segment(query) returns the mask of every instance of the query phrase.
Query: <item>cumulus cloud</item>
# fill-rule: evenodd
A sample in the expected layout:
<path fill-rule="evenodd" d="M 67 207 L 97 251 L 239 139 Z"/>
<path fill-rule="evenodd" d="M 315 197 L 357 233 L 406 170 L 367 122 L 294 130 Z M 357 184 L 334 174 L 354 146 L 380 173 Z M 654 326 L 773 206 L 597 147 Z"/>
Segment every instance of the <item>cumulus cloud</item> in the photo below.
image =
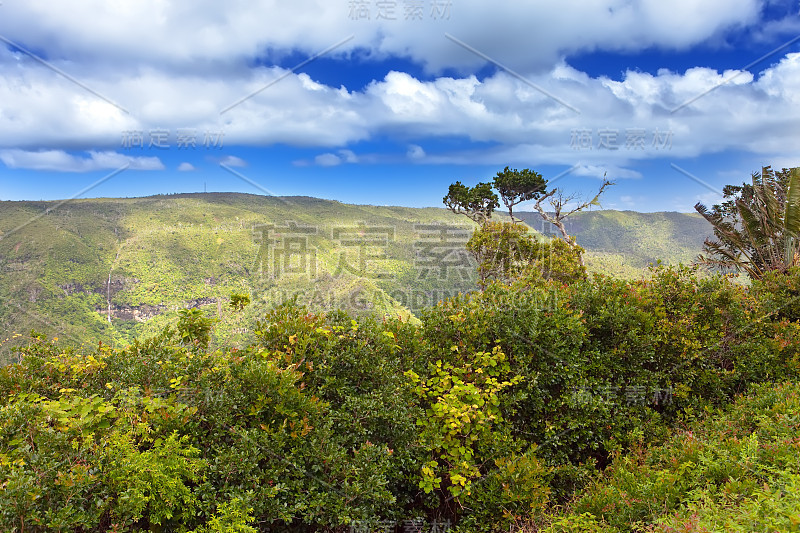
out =
<path fill-rule="evenodd" d="M 362 160 L 351 150 L 345 149 L 340 149 L 337 154 L 331 153 L 325 153 L 315 156 L 313 164 L 320 166 L 327 167 L 337 166 L 343 163 L 357 163 Z M 307 166 L 312 163 L 308 161 L 302 160 L 294 161 L 295 166 Z"/>
<path fill-rule="evenodd" d="M 619 204 L 611 202 L 608 203 L 608 207 L 612 209 L 620 209 L 620 208 L 637 210 L 643 206 L 648 204 L 648 198 L 641 196 L 622 195 L 619 199 Z M 605 208 L 606 202 L 603 202 Z"/>
<path fill-rule="evenodd" d="M 355 163 L 359 162 L 358 156 L 351 150 L 344 149 L 339 151 L 340 156 L 343 161 L 347 163 Z"/>
<path fill-rule="evenodd" d="M 435 15 L 427 9 L 421 20 L 406 19 L 400 5 L 394 12 L 394 20 L 378 18 L 376 3 L 369 3 L 365 14 L 354 11 L 353 3 L 318 0 L 231 0 L 223 3 L 212 0 L 199 0 L 190 4 L 176 0 L 143 0 L 122 5 L 98 0 L 69 1 L 31 0 L 4 4 L 0 33 L 33 49 L 46 50 L 51 59 L 83 57 L 95 63 L 119 61 L 133 71 L 143 64 L 189 68 L 196 72 L 240 68 L 255 56 L 276 59 L 292 49 L 312 55 L 341 42 L 330 54 L 342 57 L 366 57 L 405 56 L 425 65 L 433 73 L 445 67 L 476 68 L 485 63 L 482 58 L 445 37 L 446 32 L 485 54 L 526 73 L 550 66 L 557 58 L 579 51 L 601 49 L 614 51 L 650 48 L 682 49 L 715 38 L 723 31 L 757 22 L 762 3 L 758 0 L 674 0 L 668 3 L 658 0 L 640 0 L 636 2 L 568 0 L 557 2 L 485 2 L 481 0 L 442 1 L 449 6 Z M 485 31 L 489 28 L 503 28 L 499 31 Z"/>
<path fill-rule="evenodd" d="M 191 164 L 187 162 L 183 162 L 178 166 L 177 170 L 183 172 L 196 170 L 196 168 Z"/>
<path fill-rule="evenodd" d="M 336 155 L 332 153 L 324 153 L 316 156 L 314 160 L 315 164 L 326 167 L 335 166 L 341 164 L 342 160 Z"/>
<path fill-rule="evenodd" d="M 68 172 L 86 172 L 121 168 L 125 166 L 133 170 L 161 170 L 165 168 L 158 157 L 133 157 L 113 152 L 89 152 L 89 157 L 82 157 L 70 154 L 62 150 L 27 151 L 19 149 L 0 150 L 0 159 L 8 168 Z"/>
<path fill-rule="evenodd" d="M 22 69 L 9 73 L 0 89 L 0 147 L 31 150 L 118 149 L 124 131 L 140 131 L 146 149 L 150 133 L 163 127 L 174 136 L 182 127 L 197 130 L 199 143 L 206 134 L 219 136 L 228 145 L 266 145 L 279 144 L 338 148 L 317 163 L 355 162 L 356 154 L 343 148 L 348 144 L 380 136 L 408 139 L 459 137 L 496 146 L 457 154 L 426 153 L 426 162 L 479 162 L 484 159 L 565 164 L 577 162 L 625 165 L 628 161 L 666 156 L 687 157 L 727 150 L 741 150 L 772 155 L 791 152 L 800 140 L 796 126 L 800 113 L 796 95 L 800 93 L 800 54 L 790 54 L 755 76 L 745 73 L 728 82 L 736 74 L 695 67 L 683 73 L 664 71 L 654 74 L 628 71 L 620 81 L 586 75 L 562 64 L 530 81 L 581 111 L 577 114 L 535 88 L 502 72 L 484 79 L 443 77 L 422 81 L 406 73 L 392 72 L 360 91 L 351 92 L 340 88 L 306 89 L 292 72 L 267 90 L 231 109 L 219 119 L 219 109 L 289 72 L 278 69 L 257 69 L 236 80 L 210 79 L 198 100 L 187 104 L 185 94 L 197 82 L 191 77 L 153 73 L 112 86 L 98 78 L 91 84 L 104 92 L 114 92 L 141 114 L 128 115 L 48 71 L 40 69 Z M 225 164 L 242 164 L 236 157 Z"/>
<path fill-rule="evenodd" d="M 321 148 L 319 157 L 294 164 L 332 165 L 380 161 L 380 155 L 355 154 L 348 145 L 385 137 L 409 147 L 405 158 L 423 157 L 429 164 L 554 164 L 616 169 L 622 177 L 639 178 L 628 167 L 637 160 L 669 156 L 681 158 L 731 150 L 774 156 L 793 153 L 800 140 L 796 125 L 800 117 L 800 53 L 776 57 L 762 72 L 720 71 L 701 66 L 682 72 L 626 72 L 618 79 L 591 76 L 569 66 L 562 58 L 570 52 L 596 49 L 639 50 L 649 46 L 681 49 L 758 20 L 760 3 L 754 0 L 692 0 L 589 3 L 567 0 L 556 5 L 454 1 L 449 20 L 408 21 L 349 20 L 346 3 L 303 0 L 290 4 L 275 1 L 224 4 L 203 0 L 189 8 L 173 1 L 146 0 L 127 5 L 124 17 L 100 0 L 52 3 L 40 0 L 4 5 L 0 33 L 46 55 L 53 65 L 72 76 L 72 81 L 19 52 L 0 46 L 0 149 L 37 153 L 40 161 L 53 157 L 52 166 L 74 167 L 90 163 L 55 161 L 77 151 L 116 152 L 127 132 L 140 132 L 147 150 L 151 133 L 165 128 L 174 146 L 177 131 L 188 128 L 198 132 L 198 147 L 205 137 L 224 139 L 225 145 L 269 146 L 277 144 Z M 404 55 L 432 67 L 465 67 L 461 75 L 419 77 L 395 70 L 359 88 L 327 85 L 284 68 L 266 66 L 265 55 L 293 50 L 316 52 L 343 40 L 352 31 L 355 36 L 330 53 L 342 60 Z M 445 32 L 524 74 L 527 83 L 504 71 L 480 79 L 468 70 L 486 63 L 482 58 L 443 36 Z M 412 144 L 435 138 L 460 138 L 480 144 L 465 150 L 442 152 Z M 231 156 L 221 161 L 230 166 L 245 166 L 244 160 Z M 579 3 L 586 16 L 575 18 L 568 7 Z M 491 26 L 504 28 L 502 32 L 485 32 Z M 300 9 L 315 16 L 296 17 Z M 110 104 L 96 94 L 118 103 L 123 109 Z M 13 165 L 21 156 L 7 156 Z M 531 32 L 531 21 L 542 22 Z"/>
<path fill-rule="evenodd" d="M 643 177 L 640 172 L 629 169 L 613 166 L 583 165 L 577 165 L 577 167 L 570 173 L 579 176 L 592 177 L 596 178 L 621 179 L 637 179 Z"/>

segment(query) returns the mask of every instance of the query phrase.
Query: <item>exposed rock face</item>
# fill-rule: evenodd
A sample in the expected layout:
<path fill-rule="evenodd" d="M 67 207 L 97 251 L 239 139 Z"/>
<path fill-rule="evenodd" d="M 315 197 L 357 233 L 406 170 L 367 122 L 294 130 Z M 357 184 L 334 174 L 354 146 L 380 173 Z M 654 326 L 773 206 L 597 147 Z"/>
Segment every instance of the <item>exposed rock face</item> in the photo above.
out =
<path fill-rule="evenodd" d="M 65 295 L 68 296 L 75 293 L 93 292 L 85 289 L 83 285 L 79 283 L 70 282 L 63 284 L 58 284 L 57 286 L 64 291 Z M 98 290 L 93 289 L 94 293 Z"/>
<path fill-rule="evenodd" d="M 104 287 L 104 289 L 109 291 L 112 296 L 121 291 L 126 290 L 130 290 L 133 286 L 140 281 L 137 279 L 112 279 L 110 283 L 107 287 Z"/>
<path fill-rule="evenodd" d="M 28 287 L 28 296 L 29 302 L 33 303 L 37 302 L 38 297 L 42 290 L 41 288 L 35 285 Z"/>
<path fill-rule="evenodd" d="M 130 321 L 145 322 L 162 313 L 167 306 L 162 305 L 150 306 L 152 305 L 132 306 L 124 306 L 112 305 L 111 310 L 111 315 L 114 319 Z M 97 312 L 104 316 L 108 315 L 107 309 L 98 309 Z"/>
<path fill-rule="evenodd" d="M 187 302 L 186 307 L 191 308 L 195 308 L 199 307 L 213 304 L 217 303 L 217 298 L 204 297 L 202 298 L 194 299 Z"/>
<path fill-rule="evenodd" d="M 112 304 L 111 309 L 111 315 L 112 319 L 124 320 L 129 321 L 145 322 L 162 313 L 166 310 L 168 306 L 163 304 L 134 306 Z M 192 308 L 196 308 L 217 303 L 217 298 L 204 297 L 202 298 L 194 299 L 186 302 L 183 307 Z M 95 309 L 101 316 L 108 317 L 108 309 Z M 171 309 L 176 310 L 175 305 Z"/>

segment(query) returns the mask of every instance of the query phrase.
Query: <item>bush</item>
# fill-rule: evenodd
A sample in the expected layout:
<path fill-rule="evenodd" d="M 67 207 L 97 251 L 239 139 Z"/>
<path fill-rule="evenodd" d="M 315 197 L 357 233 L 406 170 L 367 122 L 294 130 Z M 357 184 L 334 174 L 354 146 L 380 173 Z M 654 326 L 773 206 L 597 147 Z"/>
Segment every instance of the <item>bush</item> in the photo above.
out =
<path fill-rule="evenodd" d="M 452 298 L 422 312 L 418 324 L 398 319 L 354 318 L 342 312 L 315 314 L 291 301 L 272 310 L 257 322 L 252 343 L 241 348 L 207 349 L 213 321 L 195 309 L 182 312 L 177 327 L 117 350 L 103 345 L 73 349 L 34 333 L 14 364 L 0 370 L 0 528 L 5 531 L 172 531 L 333 530 L 418 520 L 451 522 L 459 531 L 497 531 L 537 519 L 555 531 L 602 531 L 639 522 L 662 528 L 697 527 L 721 516 L 739 528 L 767 526 L 766 512 L 780 526 L 796 502 L 770 503 L 767 499 L 796 486 L 796 398 L 781 391 L 772 395 L 757 384 L 797 378 L 800 325 L 791 313 L 792 277 L 766 278 L 748 290 L 721 277 L 698 278 L 692 268 L 656 268 L 648 281 L 623 281 L 602 277 L 519 276 L 510 284 L 488 281 L 482 291 Z M 657 446 L 694 419 L 717 414 L 738 394 L 753 388 L 761 392 L 714 427 L 734 437 L 710 436 L 699 444 L 685 433 L 662 452 Z M 751 507 L 721 497 L 722 489 L 751 498 Z M 616 457 L 604 484 L 593 480 Z M 553 514 L 553 509 L 571 502 L 571 514 Z M 748 483 L 746 468 L 754 468 L 759 484 Z M 667 507 L 677 514 L 675 521 L 656 512 Z M 727 512 L 734 503 L 742 513 Z"/>
<path fill-rule="evenodd" d="M 485 287 L 488 282 L 493 281 L 509 282 L 521 277 L 528 283 L 544 279 L 552 279 L 565 283 L 586 278 L 586 272 L 579 259 L 582 248 L 573 249 L 561 239 L 537 240 L 529 232 L 526 226 L 519 224 L 488 221 L 476 228 L 466 247 L 478 262 L 478 272 L 481 286 Z"/>
<path fill-rule="evenodd" d="M 800 469 L 797 436 L 800 432 L 797 414 L 800 410 L 800 396 L 797 382 L 788 382 L 778 386 L 770 384 L 754 387 L 753 392 L 714 416 L 681 431 L 662 446 L 647 450 L 640 448 L 616 460 L 612 466 L 587 492 L 571 504 L 569 512 L 550 518 L 550 526 L 540 531 L 657 531 L 662 532 L 723 530 L 730 531 L 792 531 L 797 529 L 800 504 L 797 491 Z M 581 529 L 569 529 L 566 524 L 583 523 Z"/>
<path fill-rule="evenodd" d="M 794 376 L 795 339 L 776 326 L 752 328 L 759 318 L 759 308 L 746 290 L 718 277 L 700 280 L 690 268 L 659 268 L 648 281 L 631 282 L 599 277 L 563 285 L 552 280 L 530 285 L 489 284 L 484 292 L 444 302 L 423 315 L 423 334 L 432 356 L 453 364 L 453 346 L 461 353 L 479 353 L 498 348 L 508 356 L 512 374 L 524 377 L 521 382 L 499 393 L 501 408 L 512 435 L 538 446 L 537 455 L 555 469 L 552 487 L 558 500 L 578 489 L 590 466 L 604 467 L 612 453 L 627 449 L 640 441 L 657 442 L 666 437 L 684 413 L 724 404 L 751 384 Z"/>

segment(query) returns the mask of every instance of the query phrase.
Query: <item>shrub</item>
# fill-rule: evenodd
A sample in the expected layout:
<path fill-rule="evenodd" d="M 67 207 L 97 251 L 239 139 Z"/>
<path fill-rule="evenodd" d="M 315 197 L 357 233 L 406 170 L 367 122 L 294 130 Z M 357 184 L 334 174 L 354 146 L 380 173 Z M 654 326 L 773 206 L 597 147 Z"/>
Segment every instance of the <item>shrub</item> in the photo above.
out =
<path fill-rule="evenodd" d="M 580 255 L 584 250 L 579 247 L 574 249 L 561 239 L 537 240 L 529 232 L 526 226 L 519 224 L 487 221 L 475 230 L 466 247 L 477 261 L 480 284 L 484 287 L 490 281 L 500 281 L 509 282 L 523 276 L 527 283 L 544 279 L 554 279 L 565 283 L 585 278 L 586 272 L 579 259 Z"/>
<path fill-rule="evenodd" d="M 725 410 L 680 432 L 663 445 L 647 450 L 639 448 L 628 455 L 619 457 L 612 466 L 586 493 L 575 500 L 568 513 L 558 516 L 544 531 L 574 531 L 563 526 L 584 520 L 585 528 L 578 531 L 639 531 L 643 530 L 664 532 L 717 530 L 722 527 L 727 531 L 790 531 L 797 528 L 797 516 L 800 506 L 796 491 L 800 467 L 797 437 L 800 427 L 797 416 L 800 411 L 800 396 L 796 382 L 788 382 L 778 386 L 767 384 L 755 387 L 750 395 L 740 398 Z"/>
<path fill-rule="evenodd" d="M 183 310 L 177 326 L 118 350 L 106 346 L 71 348 L 36 334 L 19 351 L 19 362 L 0 371 L 0 529 L 10 531 L 196 531 L 279 529 L 291 532 L 424 520 L 449 520 L 460 532 L 503 530 L 514 524 L 545 524 L 552 531 L 605 531 L 615 527 L 699 528 L 722 518 L 737 527 L 782 527 L 796 504 L 790 497 L 775 505 L 767 500 L 796 486 L 796 399 L 783 388 L 773 394 L 757 384 L 797 378 L 800 324 L 791 313 L 792 277 L 767 277 L 748 290 L 721 277 L 699 278 L 691 268 L 656 268 L 650 280 L 622 281 L 600 276 L 563 279 L 522 273 L 510 284 L 488 281 L 482 291 L 452 298 L 422 312 L 419 322 L 363 317 L 357 320 L 343 312 L 315 314 L 291 301 L 272 310 L 256 323 L 253 342 L 241 348 L 207 349 L 213 322 L 197 310 Z M 759 393 L 706 427 L 704 441 L 685 432 L 685 425 L 707 415 L 717 416 L 738 393 L 755 388 Z M 571 513 L 554 515 L 552 509 L 571 502 Z M 615 458 L 604 482 L 592 481 Z M 683 439 L 657 447 L 678 430 Z M 728 493 L 749 498 L 751 503 L 726 498 Z M 574 497 L 587 484 L 592 488 L 581 497 Z M 658 514 L 669 508 L 675 519 Z"/>

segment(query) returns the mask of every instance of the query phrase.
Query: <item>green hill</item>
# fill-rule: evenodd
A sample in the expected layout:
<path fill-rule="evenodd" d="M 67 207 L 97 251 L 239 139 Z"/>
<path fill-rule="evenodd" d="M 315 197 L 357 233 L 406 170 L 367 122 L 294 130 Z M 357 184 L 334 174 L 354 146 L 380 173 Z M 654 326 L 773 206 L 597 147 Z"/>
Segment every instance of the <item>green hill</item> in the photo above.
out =
<path fill-rule="evenodd" d="M 577 213 L 567 219 L 566 224 L 569 233 L 576 236 L 578 243 L 586 249 L 586 262 L 589 270 L 622 277 L 630 278 L 639 276 L 647 266 L 660 260 L 665 263 L 675 264 L 680 263 L 689 264 L 696 258 L 705 239 L 711 235 L 711 226 L 697 213 L 688 214 L 673 212 L 641 213 L 630 211 L 603 210 Z M 552 232 L 554 228 L 543 222 L 539 214 L 534 212 L 523 212 L 516 215 L 537 231 Z"/>
<path fill-rule="evenodd" d="M 62 202 L 0 202 L 0 361 L 8 361 L 14 333 L 26 333 L 31 329 L 80 343 L 89 339 L 124 345 L 143 333 L 154 333 L 175 320 L 178 308 L 199 307 L 219 319 L 216 339 L 234 343 L 246 341 L 251 333 L 244 325 L 268 308 L 297 294 L 300 301 L 318 309 L 343 308 L 355 313 L 410 314 L 449 296 L 476 288 L 474 263 L 463 251 L 473 227 L 469 221 L 444 209 L 362 206 L 306 197 L 271 197 L 234 193 L 204 193 L 124 199 L 91 199 Z M 709 227 L 699 216 L 672 213 L 642 213 L 603 211 L 576 214 L 569 227 L 587 251 L 588 269 L 628 277 L 639 276 L 650 261 L 689 262 L 696 255 Z M 232 292 L 249 293 L 254 303 L 243 313 L 230 313 L 226 304 Z M 521 214 L 537 230 L 542 228 L 535 213 Z"/>

